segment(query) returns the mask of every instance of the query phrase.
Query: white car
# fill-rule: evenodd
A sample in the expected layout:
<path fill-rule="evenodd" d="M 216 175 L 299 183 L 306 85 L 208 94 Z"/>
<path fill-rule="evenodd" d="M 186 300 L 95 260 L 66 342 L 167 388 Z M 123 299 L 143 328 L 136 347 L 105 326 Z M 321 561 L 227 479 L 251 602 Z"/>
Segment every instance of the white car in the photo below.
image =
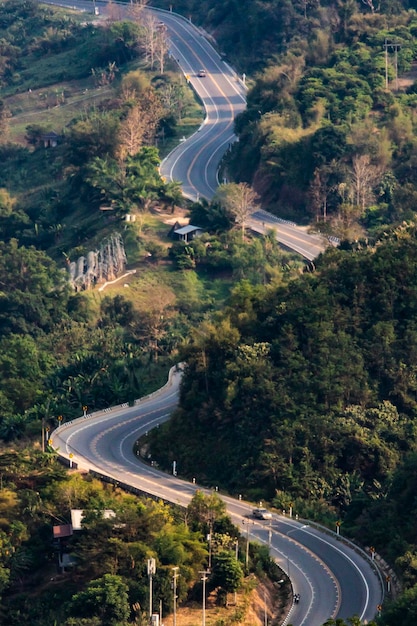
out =
<path fill-rule="evenodd" d="M 272 519 L 272 515 L 267 509 L 263 508 L 255 508 L 252 513 L 255 518 L 264 520 L 271 519 Z"/>
<path fill-rule="evenodd" d="M 205 69 L 200 69 L 198 73 L 198 77 L 206 77 L 207 74 Z"/>

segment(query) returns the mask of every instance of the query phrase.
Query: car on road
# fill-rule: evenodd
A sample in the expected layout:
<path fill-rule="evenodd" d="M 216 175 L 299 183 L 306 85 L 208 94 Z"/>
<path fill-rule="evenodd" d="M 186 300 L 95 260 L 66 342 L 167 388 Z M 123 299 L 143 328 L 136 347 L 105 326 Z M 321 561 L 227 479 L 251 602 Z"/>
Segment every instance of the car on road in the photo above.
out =
<path fill-rule="evenodd" d="M 206 70 L 204 69 L 200 69 L 198 73 L 198 77 L 206 77 L 207 75 Z"/>
<path fill-rule="evenodd" d="M 251 512 L 254 518 L 263 520 L 272 519 L 272 515 L 267 509 L 263 508 L 256 508 Z"/>

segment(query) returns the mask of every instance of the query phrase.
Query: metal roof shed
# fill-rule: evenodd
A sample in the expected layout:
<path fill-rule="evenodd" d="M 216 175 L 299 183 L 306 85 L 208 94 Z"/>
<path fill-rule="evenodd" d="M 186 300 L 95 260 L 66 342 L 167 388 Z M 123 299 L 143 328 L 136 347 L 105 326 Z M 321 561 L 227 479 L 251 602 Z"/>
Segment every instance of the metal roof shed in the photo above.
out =
<path fill-rule="evenodd" d="M 201 236 L 203 229 L 197 226 L 195 226 L 190 224 L 175 230 L 174 234 L 179 240 L 187 242 L 192 240 L 197 237 Z"/>

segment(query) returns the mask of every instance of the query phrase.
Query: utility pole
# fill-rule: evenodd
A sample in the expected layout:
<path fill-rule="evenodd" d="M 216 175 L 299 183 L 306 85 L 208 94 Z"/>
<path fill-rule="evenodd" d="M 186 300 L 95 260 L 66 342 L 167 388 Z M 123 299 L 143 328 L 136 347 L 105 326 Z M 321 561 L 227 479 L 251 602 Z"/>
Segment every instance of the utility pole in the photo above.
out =
<path fill-rule="evenodd" d="M 208 537 L 209 547 L 208 566 L 208 570 L 211 571 L 212 557 L 212 540 L 213 526 L 213 522 L 212 517 L 210 517 L 209 524 L 209 533 Z"/>
<path fill-rule="evenodd" d="M 385 39 L 384 45 L 385 55 L 385 79 L 386 89 L 388 89 L 388 48 L 394 51 L 394 55 L 395 79 L 395 88 L 398 92 L 398 51 L 401 47 L 401 43 L 397 42 L 393 42 L 386 38 Z"/>
<path fill-rule="evenodd" d="M 254 524 L 248 520 L 246 522 L 243 518 L 242 523 L 242 524 L 246 524 L 246 548 L 245 563 L 246 571 L 248 571 L 249 559 L 249 530 L 250 524 Z"/>
<path fill-rule="evenodd" d="M 398 49 L 400 48 L 400 44 L 398 43 L 394 43 L 396 44 L 393 44 L 395 52 L 395 66 L 396 86 L 396 91 L 398 91 Z"/>
<path fill-rule="evenodd" d="M 199 572 L 202 576 L 203 589 L 202 608 L 202 626 L 205 626 L 206 622 L 205 620 L 206 602 L 206 587 L 207 575 L 211 573 L 207 571 L 201 571 Z"/>
<path fill-rule="evenodd" d="M 152 617 L 153 608 L 152 587 L 152 577 L 156 572 L 156 563 L 154 558 L 152 558 L 147 560 L 147 571 L 149 579 L 149 623 L 151 623 Z"/>
<path fill-rule="evenodd" d="M 177 596 L 177 580 L 179 567 L 174 567 L 172 568 L 173 572 L 173 626 L 176 626 L 177 622 L 176 620 Z"/>
<path fill-rule="evenodd" d="M 389 39 L 385 38 L 384 48 L 385 52 L 385 80 L 386 88 L 388 91 L 388 40 Z"/>

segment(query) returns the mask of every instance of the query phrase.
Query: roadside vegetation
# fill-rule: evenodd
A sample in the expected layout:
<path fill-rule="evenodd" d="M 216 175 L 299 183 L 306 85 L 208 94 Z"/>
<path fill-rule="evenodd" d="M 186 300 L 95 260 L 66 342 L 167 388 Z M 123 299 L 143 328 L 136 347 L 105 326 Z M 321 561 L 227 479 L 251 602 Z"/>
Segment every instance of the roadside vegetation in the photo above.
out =
<path fill-rule="evenodd" d="M 399 573 L 405 594 L 385 607 L 377 623 L 396 626 L 414 624 L 417 610 L 417 541 L 414 528 L 416 453 L 416 226 L 414 38 L 417 21 L 411 2 L 329 2 L 214 3 L 183 0 L 177 6 L 210 28 L 242 71 L 252 72 L 247 111 L 235 122 L 239 139 L 224 164 L 237 183 L 221 187 L 213 202 L 185 203 L 178 184 L 162 180 L 157 169 L 162 153 L 198 124 L 202 110 L 167 57 L 161 29 L 144 19 L 140 6 L 130 21 L 120 22 L 111 5 L 107 19 L 94 21 L 24 0 L 12 0 L 0 6 L 1 82 L 0 125 L 0 434 L 4 447 L 0 476 L 2 621 L 9 624 L 84 626 L 141 623 L 147 600 L 146 559 L 156 558 L 158 591 L 165 612 L 171 610 L 172 566 L 181 568 L 180 597 L 189 602 L 202 597 L 198 573 L 207 564 L 207 505 L 218 512 L 218 571 L 210 582 L 221 605 L 243 582 L 243 574 L 268 572 L 274 582 L 283 579 L 261 548 L 251 546 L 249 570 L 243 571 L 242 545 L 236 560 L 230 548 L 238 533 L 213 502 L 194 502 L 202 517 L 142 500 L 91 478 L 64 475 L 48 447 L 40 444 L 59 423 L 88 411 L 132 400 L 160 386 L 170 366 L 181 359 L 187 363 L 179 410 L 172 421 L 148 437 L 153 457 L 160 467 L 171 468 L 173 451 L 182 475 L 270 505 L 324 522 L 384 554 Z M 279 249 L 272 231 L 262 238 L 251 236 L 245 228 L 249 210 L 259 205 L 342 239 L 341 248 L 329 250 L 310 266 Z M 113 231 L 122 234 L 129 274 L 103 290 L 71 291 L 65 270 L 70 263 L 96 249 Z M 51 525 L 69 521 L 69 509 L 86 508 L 84 529 L 67 541 L 77 565 L 65 579 L 55 578 L 56 546 L 51 541 Z M 175 242 L 168 236 L 174 222 L 186 219 L 206 230 L 192 242 Z M 212 624 L 243 621 L 245 617 L 229 610 Z M 117 521 L 101 519 L 103 509 L 114 509 Z M 392 45 L 398 45 L 398 84 Z M 291 592 L 286 581 L 279 598 Z"/>
<path fill-rule="evenodd" d="M 186 511 L 127 493 L 114 484 L 105 484 L 96 478 L 68 472 L 58 464 L 52 452 L 10 450 L 0 454 L 2 486 L 0 502 L 1 520 L 0 540 L 1 544 L 0 590 L 2 599 L 0 611 L 2 623 L 16 626 L 24 621 L 36 625 L 86 626 L 148 624 L 149 582 L 147 571 L 147 559 L 154 559 L 156 564 L 153 586 L 156 614 L 161 606 L 164 617 L 172 612 L 173 600 L 172 584 L 174 571 L 176 576 L 177 605 L 188 604 L 193 621 L 177 621 L 181 625 L 196 623 L 201 614 L 202 587 L 199 572 L 206 569 L 209 556 L 209 547 L 204 538 L 210 527 L 212 533 L 210 557 L 213 575 L 207 583 L 207 593 L 213 603 L 213 612 L 226 623 L 236 623 L 236 614 L 244 615 L 254 595 L 254 573 L 270 585 L 276 597 L 270 603 L 279 609 L 278 596 L 285 602 L 291 590 L 288 580 L 260 546 L 250 545 L 248 567 L 245 571 L 245 542 L 225 514 L 224 505 L 216 495 L 207 497 L 197 493 Z M 57 530 L 67 530 L 74 509 L 82 509 L 82 528 L 77 527 L 72 533 L 58 535 Z M 228 597 L 233 598 L 236 593 L 237 601 L 229 610 L 225 608 Z M 65 569 L 57 565 L 65 562 Z"/>
<path fill-rule="evenodd" d="M 111 14 L 96 19 L 24 0 L 0 4 L 1 82 L 0 125 L 0 440 L 0 622 L 7 624 L 86 626 L 143 624 L 147 622 L 149 583 L 146 571 L 147 558 L 155 558 L 157 569 L 154 592 L 166 615 L 172 611 L 172 567 L 178 567 L 178 608 L 185 603 L 188 617 L 177 624 L 190 626 L 201 618 L 201 570 L 207 567 L 207 514 L 213 529 L 213 576 L 208 582 L 208 624 L 241 622 L 245 619 L 263 621 L 265 593 L 271 608 L 281 615 L 292 592 L 288 580 L 277 585 L 284 576 L 259 546 L 250 546 L 248 568 L 245 561 L 246 545 L 235 546 L 239 533 L 225 516 L 221 502 L 214 498 L 209 503 L 199 502 L 199 514 L 180 511 L 124 491 L 117 485 L 104 485 L 94 477 L 65 472 L 47 443 L 52 432 L 60 424 L 83 413 L 138 398 L 164 384 L 169 367 L 180 359 L 180 346 L 189 341 L 192 330 L 225 306 L 235 282 L 245 279 L 256 285 L 295 280 L 305 264 L 280 250 L 272 235 L 264 240 L 243 236 L 232 209 L 219 204 L 213 212 L 207 204 L 187 205 L 177 184 L 162 180 L 157 169 L 162 154 L 201 122 L 201 107 L 163 50 L 162 32 L 145 19 L 141 10 L 128 23 Z M 68 265 L 96 249 L 112 232 L 120 233 L 127 256 L 126 275 L 103 290 L 73 291 L 68 283 Z M 174 242 L 169 233 L 175 223 L 189 220 L 189 215 L 207 231 L 191 245 Z M 72 508 L 85 509 L 83 529 L 62 540 L 53 537 L 53 526 L 68 525 Z M 56 565 L 64 554 L 73 564 L 63 570 Z M 229 595 L 237 593 L 237 605 L 224 606 Z M 160 57 L 150 44 L 150 37 L 162 47 Z M 117 517 L 103 520 L 103 512 L 111 508 Z M 263 584 L 262 599 L 255 588 Z"/>
<path fill-rule="evenodd" d="M 252 186 L 266 209 L 343 240 L 339 250 L 329 250 L 316 262 L 314 272 L 282 287 L 237 285 L 227 308 L 199 328 L 184 353 L 187 366 L 180 408 L 172 422 L 154 436 L 153 450 L 162 467 L 169 463 L 171 449 L 184 473 L 235 492 L 244 484 L 246 497 L 267 500 L 286 511 L 291 503 L 300 515 L 325 521 L 333 528 L 340 521 L 342 531 L 382 553 L 394 566 L 405 589 L 404 596 L 385 606 L 377 622 L 391 626 L 414 624 L 417 616 L 414 518 L 416 433 L 414 365 L 416 219 L 415 130 L 416 5 L 412 2 L 339 1 L 218 3 L 183 0 L 176 7 L 211 32 L 249 82 L 248 109 L 235 121 L 238 138 L 225 162 L 231 177 Z M 212 464 L 213 453 L 223 460 L 221 464 Z"/>

